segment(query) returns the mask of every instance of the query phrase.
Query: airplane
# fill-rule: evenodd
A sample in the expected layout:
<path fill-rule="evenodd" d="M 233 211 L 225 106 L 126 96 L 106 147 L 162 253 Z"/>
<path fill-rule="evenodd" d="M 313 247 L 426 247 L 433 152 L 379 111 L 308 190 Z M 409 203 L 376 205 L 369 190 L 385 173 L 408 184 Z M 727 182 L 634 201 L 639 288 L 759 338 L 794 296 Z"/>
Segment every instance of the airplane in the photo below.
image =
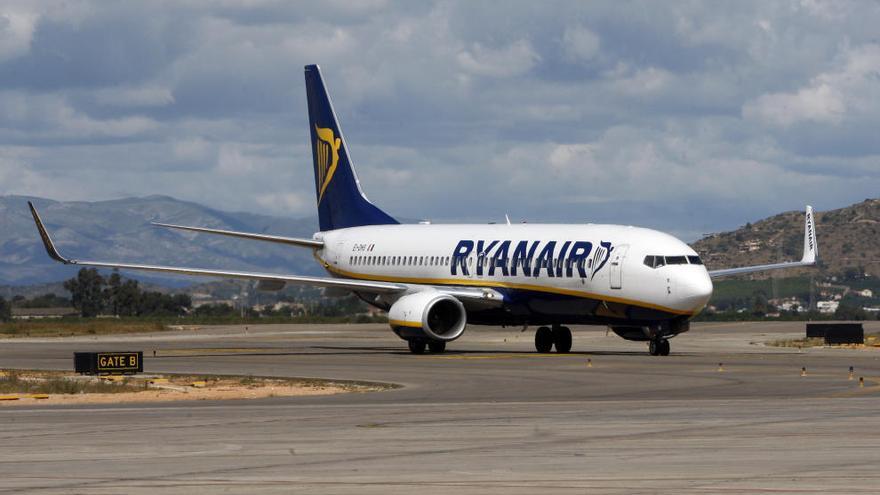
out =
<path fill-rule="evenodd" d="M 747 273 L 816 265 L 818 250 L 812 207 L 806 207 L 803 257 L 798 261 L 708 271 L 695 251 L 679 239 L 659 231 L 631 226 L 590 224 L 466 224 L 402 224 L 368 200 L 361 187 L 318 65 L 304 67 L 317 206 L 320 231 L 307 239 L 159 223 L 159 227 L 275 243 L 311 250 L 316 260 L 330 276 L 323 277 L 77 260 L 60 255 L 35 208 L 28 204 L 49 257 L 64 264 L 201 276 L 256 280 L 258 290 L 277 291 L 291 283 L 323 287 L 327 296 L 355 295 L 367 303 L 387 311 L 390 328 L 416 354 L 445 352 L 446 345 L 462 336 L 468 324 L 537 327 L 534 338 L 536 352 L 570 352 L 573 343 L 569 324 L 606 326 L 625 340 L 647 342 L 649 354 L 661 357 L 670 354 L 670 339 L 689 330 L 689 322 L 706 306 L 713 292 L 713 278 Z"/>

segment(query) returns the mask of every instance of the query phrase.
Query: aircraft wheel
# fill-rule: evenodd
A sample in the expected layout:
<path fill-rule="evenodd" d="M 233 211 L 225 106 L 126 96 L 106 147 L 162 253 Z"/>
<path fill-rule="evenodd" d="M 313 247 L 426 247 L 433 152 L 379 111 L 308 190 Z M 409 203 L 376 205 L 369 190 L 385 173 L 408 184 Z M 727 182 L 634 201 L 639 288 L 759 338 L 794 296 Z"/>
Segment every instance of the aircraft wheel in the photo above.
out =
<path fill-rule="evenodd" d="M 658 343 L 660 344 L 659 355 L 664 356 L 668 356 L 670 352 L 671 346 L 669 341 L 667 340 L 663 340 Z"/>
<path fill-rule="evenodd" d="M 426 341 L 419 339 L 412 339 L 408 341 L 408 346 L 411 353 L 416 354 L 424 354 L 426 346 Z"/>
<path fill-rule="evenodd" d="M 545 326 L 543 326 L 538 328 L 535 334 L 535 347 L 538 353 L 546 353 L 550 352 L 553 346 L 553 334 L 550 328 Z"/>
<path fill-rule="evenodd" d="M 660 355 L 660 345 L 661 345 L 659 340 L 651 340 L 649 343 L 649 354 L 653 356 L 657 356 Z"/>
<path fill-rule="evenodd" d="M 431 341 L 427 344 L 431 353 L 443 353 L 446 348 L 446 341 Z"/>
<path fill-rule="evenodd" d="M 557 353 L 567 353 L 571 350 L 572 344 L 572 335 L 570 329 L 567 327 L 561 326 L 553 329 L 552 332 L 553 340 Z"/>

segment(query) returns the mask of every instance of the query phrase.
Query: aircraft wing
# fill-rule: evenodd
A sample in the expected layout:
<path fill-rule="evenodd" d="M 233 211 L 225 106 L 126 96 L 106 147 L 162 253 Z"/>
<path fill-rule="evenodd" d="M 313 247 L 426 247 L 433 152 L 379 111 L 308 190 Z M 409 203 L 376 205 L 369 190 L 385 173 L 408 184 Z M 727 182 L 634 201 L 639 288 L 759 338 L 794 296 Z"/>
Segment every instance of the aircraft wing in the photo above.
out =
<path fill-rule="evenodd" d="M 733 268 L 717 270 L 711 270 L 707 273 L 713 278 L 771 270 L 810 266 L 816 265 L 818 257 L 818 248 L 814 220 L 813 210 L 811 206 L 806 206 L 805 223 L 804 248 L 802 259 L 798 261 Z"/>
<path fill-rule="evenodd" d="M 248 239 L 295 245 L 303 247 L 318 248 L 323 247 L 323 242 L 318 240 L 286 237 L 251 233 L 188 226 L 151 222 L 152 225 L 167 228 L 197 232 L 215 234 Z"/>
<path fill-rule="evenodd" d="M 53 259 L 65 264 L 169 273 L 175 274 L 256 280 L 265 285 L 272 286 L 289 283 L 329 287 L 374 293 L 393 293 L 406 291 L 407 286 L 401 284 L 382 282 L 323 277 L 317 277 L 219 270 L 151 265 L 132 264 L 98 261 L 86 261 L 69 259 L 61 255 L 55 246 L 32 203 L 28 202 L 32 214 L 48 255 Z"/>

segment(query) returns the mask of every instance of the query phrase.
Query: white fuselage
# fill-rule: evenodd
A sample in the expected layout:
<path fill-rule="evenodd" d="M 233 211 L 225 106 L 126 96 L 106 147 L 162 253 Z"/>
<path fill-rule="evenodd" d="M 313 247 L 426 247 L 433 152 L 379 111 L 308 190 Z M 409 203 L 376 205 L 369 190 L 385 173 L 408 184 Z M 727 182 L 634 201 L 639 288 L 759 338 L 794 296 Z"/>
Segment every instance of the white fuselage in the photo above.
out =
<path fill-rule="evenodd" d="M 421 224 L 354 227 L 315 234 L 325 245 L 317 253 L 323 266 L 335 275 L 357 279 L 442 286 L 490 287 L 502 291 L 512 304 L 530 306 L 530 297 L 546 302 L 553 295 L 592 301 L 602 307 L 583 305 L 584 311 L 608 318 L 627 319 L 622 313 L 627 308 L 653 310 L 667 316 L 693 316 L 705 306 L 712 293 L 712 284 L 706 269 L 698 260 L 697 253 L 683 242 L 667 234 L 648 229 L 614 225 L 499 224 L 481 225 L 432 225 Z M 676 263 L 659 266 L 645 262 L 647 256 L 663 256 Z M 579 311 L 570 306 L 562 312 Z"/>

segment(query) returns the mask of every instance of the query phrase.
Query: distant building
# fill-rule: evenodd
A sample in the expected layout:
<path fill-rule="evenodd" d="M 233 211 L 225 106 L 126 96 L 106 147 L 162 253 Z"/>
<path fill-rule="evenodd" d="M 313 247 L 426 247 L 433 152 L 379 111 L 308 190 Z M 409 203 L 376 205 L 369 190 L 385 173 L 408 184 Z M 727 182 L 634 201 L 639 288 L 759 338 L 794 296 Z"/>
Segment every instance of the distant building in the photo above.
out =
<path fill-rule="evenodd" d="M 34 319 L 54 319 L 66 317 L 73 317 L 81 315 L 79 311 L 72 307 L 59 307 L 37 308 L 26 308 L 12 307 L 11 311 L 13 319 L 27 320 Z"/>
<path fill-rule="evenodd" d="M 823 313 L 830 314 L 836 312 L 839 306 L 839 301 L 820 301 L 816 303 L 816 305 L 818 312 Z"/>
<path fill-rule="evenodd" d="M 873 296 L 873 291 L 870 289 L 866 289 L 859 291 L 854 291 L 859 295 L 863 297 L 870 298 L 874 297 Z"/>
<path fill-rule="evenodd" d="M 780 311 L 788 311 L 799 310 L 803 309 L 807 307 L 806 303 L 794 297 L 784 299 L 776 300 L 769 301 Z"/>
<path fill-rule="evenodd" d="M 757 251 L 761 249 L 762 243 L 760 240 L 750 240 L 741 244 L 740 252 L 752 252 Z"/>

